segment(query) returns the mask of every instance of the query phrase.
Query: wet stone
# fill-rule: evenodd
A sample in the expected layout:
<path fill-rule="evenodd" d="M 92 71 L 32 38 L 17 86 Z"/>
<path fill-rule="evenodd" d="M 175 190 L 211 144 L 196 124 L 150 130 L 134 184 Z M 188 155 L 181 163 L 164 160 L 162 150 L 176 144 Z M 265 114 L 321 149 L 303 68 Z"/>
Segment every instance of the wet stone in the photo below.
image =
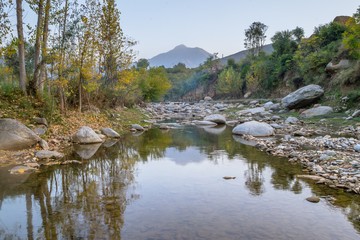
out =
<path fill-rule="evenodd" d="M 306 198 L 306 200 L 313 203 L 317 203 L 320 202 L 320 198 L 316 196 L 313 196 Z"/>

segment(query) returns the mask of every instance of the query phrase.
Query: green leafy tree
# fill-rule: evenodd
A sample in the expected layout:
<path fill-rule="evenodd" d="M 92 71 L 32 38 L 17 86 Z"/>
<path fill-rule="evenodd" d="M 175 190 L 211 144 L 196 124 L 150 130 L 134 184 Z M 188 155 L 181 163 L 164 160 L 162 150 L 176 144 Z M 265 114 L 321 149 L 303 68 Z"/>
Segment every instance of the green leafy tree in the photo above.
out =
<path fill-rule="evenodd" d="M 150 64 L 148 60 L 143 58 L 141 59 L 139 59 L 136 65 L 137 69 L 146 69 L 148 68 Z"/>
<path fill-rule="evenodd" d="M 171 85 L 166 73 L 165 69 L 162 67 L 155 67 L 157 68 L 152 68 L 147 71 L 142 70 L 140 74 L 139 81 L 139 85 L 142 92 L 143 98 L 146 101 L 153 101 L 160 100 L 166 92 L 170 89 Z"/>
<path fill-rule="evenodd" d="M 303 28 L 300 27 L 296 27 L 293 31 L 292 29 L 292 33 L 295 38 L 295 40 L 298 44 L 302 41 L 301 40 L 304 36 L 304 32 Z"/>
<path fill-rule="evenodd" d="M 359 59 L 360 57 L 360 5 L 355 14 L 354 14 L 352 19 L 351 19 L 346 23 L 347 28 L 343 35 L 343 42 L 345 46 L 349 51 L 351 56 L 355 59 Z"/>
<path fill-rule="evenodd" d="M 219 75 L 217 82 L 217 89 L 220 93 L 224 94 L 229 95 L 232 97 L 240 97 L 240 96 L 242 92 L 242 81 L 240 73 L 236 71 L 235 70 L 232 65 L 222 71 Z"/>
<path fill-rule="evenodd" d="M 244 45 L 246 49 L 250 50 L 250 53 L 254 56 L 258 56 L 264 44 L 266 39 L 266 35 L 265 35 L 268 28 L 268 26 L 260 22 L 253 22 L 249 27 L 249 28 L 245 30 L 245 40 Z"/>
<path fill-rule="evenodd" d="M 136 43 L 125 38 L 122 30 L 120 24 L 120 12 L 116 5 L 115 0 L 103 0 L 102 11 L 100 22 L 100 40 L 102 61 L 102 65 L 104 70 L 105 76 L 104 80 L 106 85 L 115 85 L 118 79 L 116 75 L 118 70 L 126 68 L 130 66 L 133 57 L 132 52 L 128 49 Z"/>
<path fill-rule="evenodd" d="M 1 1 L 0 4 L 0 57 L 1 55 L 2 44 L 5 42 L 3 40 L 6 38 L 9 33 L 11 29 L 11 25 L 9 17 L 8 9 L 10 5 L 10 2 L 6 1 Z"/>

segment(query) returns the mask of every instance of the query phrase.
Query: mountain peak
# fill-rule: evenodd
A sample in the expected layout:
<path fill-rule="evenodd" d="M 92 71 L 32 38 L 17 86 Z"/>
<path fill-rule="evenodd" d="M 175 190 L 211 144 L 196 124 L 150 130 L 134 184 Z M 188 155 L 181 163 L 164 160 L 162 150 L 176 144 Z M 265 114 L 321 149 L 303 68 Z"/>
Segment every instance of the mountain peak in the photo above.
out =
<path fill-rule="evenodd" d="M 206 51 L 202 49 L 197 47 L 193 48 L 188 47 L 183 44 L 180 44 L 173 49 L 167 52 L 158 55 L 150 59 L 149 58 L 149 62 L 151 67 L 163 66 L 167 68 L 171 68 L 179 63 L 183 63 L 189 68 L 196 68 L 206 60 L 211 54 Z"/>
<path fill-rule="evenodd" d="M 182 49 L 189 48 L 183 44 L 181 44 L 177 46 L 173 49 Z"/>

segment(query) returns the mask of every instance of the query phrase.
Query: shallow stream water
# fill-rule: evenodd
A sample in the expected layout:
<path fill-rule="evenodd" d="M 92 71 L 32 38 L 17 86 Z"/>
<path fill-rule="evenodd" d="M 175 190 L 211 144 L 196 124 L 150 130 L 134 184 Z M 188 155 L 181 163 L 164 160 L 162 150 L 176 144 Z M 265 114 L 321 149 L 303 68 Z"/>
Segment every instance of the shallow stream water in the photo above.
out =
<path fill-rule="evenodd" d="M 18 175 L 10 175 L 7 168 L 0 168 L 0 239 L 124 239 L 128 240 L 145 239 L 149 240 L 162 239 L 299 239 L 360 239 L 360 197 L 296 178 L 296 174 L 302 174 L 301 166 L 292 164 L 285 159 L 274 157 L 242 143 L 241 139 L 231 136 L 231 129 L 224 126 L 219 128 L 206 128 L 186 127 L 164 131 L 157 129 L 152 129 L 146 132 L 126 136 L 119 141 L 109 141 L 101 145 L 74 146 L 66 157 L 69 160 L 80 160 L 83 164 L 46 167 L 35 173 Z M 305 199 L 313 195 L 322 196 L 320 203 L 310 203 Z M 237 178 L 225 181 L 224 176 Z"/>

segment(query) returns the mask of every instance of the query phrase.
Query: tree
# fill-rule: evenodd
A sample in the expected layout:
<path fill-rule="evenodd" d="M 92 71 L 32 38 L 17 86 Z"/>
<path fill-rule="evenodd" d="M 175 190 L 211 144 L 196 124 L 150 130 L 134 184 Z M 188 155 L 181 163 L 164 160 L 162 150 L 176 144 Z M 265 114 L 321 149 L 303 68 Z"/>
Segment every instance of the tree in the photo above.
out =
<path fill-rule="evenodd" d="M 24 34 L 23 31 L 23 17 L 22 13 L 23 11 L 22 4 L 22 0 L 16 0 L 16 9 L 17 23 L 18 41 L 18 45 L 19 65 L 19 85 L 24 94 L 26 94 L 26 79 L 25 60 Z"/>
<path fill-rule="evenodd" d="M 46 69 L 47 55 L 48 57 L 47 50 L 47 46 L 49 29 L 50 12 L 51 4 L 51 0 L 46 0 L 45 10 L 44 21 L 43 32 L 41 49 L 42 55 L 42 60 L 40 64 L 39 86 L 38 91 L 39 89 L 40 94 L 42 94 L 44 88 L 44 84 L 46 77 Z"/>
<path fill-rule="evenodd" d="M 133 46 L 135 43 L 126 39 L 123 34 L 122 30 L 120 26 L 120 13 L 116 6 L 115 0 L 103 0 L 102 12 L 100 22 L 100 35 L 102 62 L 103 70 L 105 75 L 104 79 L 105 81 L 105 85 L 115 85 L 118 79 L 117 74 L 118 70 L 124 69 L 130 66 L 132 56 L 132 52 L 128 51 L 129 47 Z"/>
<path fill-rule="evenodd" d="M 301 40 L 304 36 L 304 32 L 303 28 L 299 27 L 296 27 L 293 31 L 292 29 L 292 34 L 295 38 L 295 41 L 299 44 Z"/>
<path fill-rule="evenodd" d="M 295 37 L 294 31 L 284 30 L 286 31 L 276 32 L 275 34 L 271 39 L 273 43 L 274 53 L 278 56 L 280 56 L 286 54 L 293 54 L 296 50 L 298 45 L 299 37 L 301 40 L 301 36 L 300 32 L 296 32 L 297 35 Z M 295 30 L 298 31 L 300 30 Z"/>
<path fill-rule="evenodd" d="M 358 59 L 360 58 L 360 5 L 355 14 L 354 14 L 352 19 L 350 19 L 347 23 L 347 28 L 343 35 L 343 42 L 346 48 L 347 49 L 348 49 L 350 54 L 353 58 Z"/>
<path fill-rule="evenodd" d="M 11 26 L 9 18 L 8 19 L 9 15 L 8 12 L 6 10 L 9 4 L 9 3 L 5 1 L 1 1 L 0 4 L 0 48 L 3 43 L 4 43 L 3 40 L 11 30 Z M 0 50 L 0 54 L 1 56 L 1 52 Z"/>
<path fill-rule="evenodd" d="M 143 58 L 141 59 L 139 59 L 136 65 L 137 67 L 137 69 L 143 69 L 141 68 L 146 69 L 150 66 L 148 65 L 150 65 L 148 60 Z"/>
<path fill-rule="evenodd" d="M 238 97 L 241 95 L 242 89 L 242 80 L 240 74 L 241 73 L 236 72 L 232 66 L 230 66 L 222 71 L 219 75 L 217 83 L 217 89 L 220 93 L 227 94 L 231 95 L 231 97 Z"/>
<path fill-rule="evenodd" d="M 258 56 L 264 44 L 266 39 L 266 35 L 265 34 L 268 28 L 268 26 L 260 22 L 253 22 L 248 29 L 245 30 L 245 40 L 244 45 L 246 49 L 250 50 L 250 53 L 254 56 Z"/>
<path fill-rule="evenodd" d="M 96 61 L 95 56 L 99 46 L 99 40 L 97 34 L 96 34 L 99 30 L 99 26 L 100 6 L 97 0 L 86 0 L 84 4 L 81 5 L 81 20 L 79 23 L 80 25 L 76 34 L 79 48 L 77 53 L 74 57 L 76 60 L 76 64 L 74 64 L 78 70 L 75 72 L 79 72 L 78 79 L 78 92 L 79 112 L 83 111 L 82 110 L 82 102 L 83 94 L 84 90 L 88 92 L 94 91 L 97 87 L 97 80 L 100 79 L 100 74 L 95 71 L 97 62 Z"/>
<path fill-rule="evenodd" d="M 38 0 L 37 3 L 37 14 L 38 16 L 36 30 L 35 44 L 34 63 L 34 70 L 33 77 L 29 83 L 30 93 L 30 94 L 35 95 L 37 94 L 39 86 L 40 72 L 40 62 L 41 42 L 41 38 L 43 29 L 44 13 L 44 0 Z"/>
<path fill-rule="evenodd" d="M 162 96 L 170 89 L 171 85 L 167 76 L 166 73 L 165 69 L 162 67 L 158 67 L 156 68 L 151 68 L 151 69 L 147 71 L 143 71 L 140 76 L 139 85 L 142 92 L 143 98 L 146 101 L 155 101 L 161 99 Z"/>

